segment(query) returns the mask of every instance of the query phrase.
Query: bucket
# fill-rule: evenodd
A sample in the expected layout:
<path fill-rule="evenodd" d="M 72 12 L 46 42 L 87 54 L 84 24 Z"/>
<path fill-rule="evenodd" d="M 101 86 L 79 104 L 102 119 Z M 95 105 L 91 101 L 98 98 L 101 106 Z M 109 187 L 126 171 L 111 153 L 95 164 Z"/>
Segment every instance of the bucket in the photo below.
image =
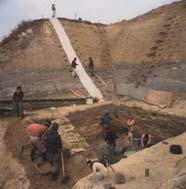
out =
<path fill-rule="evenodd" d="M 88 105 L 93 104 L 93 99 L 91 98 L 87 98 L 86 101 L 87 106 Z"/>

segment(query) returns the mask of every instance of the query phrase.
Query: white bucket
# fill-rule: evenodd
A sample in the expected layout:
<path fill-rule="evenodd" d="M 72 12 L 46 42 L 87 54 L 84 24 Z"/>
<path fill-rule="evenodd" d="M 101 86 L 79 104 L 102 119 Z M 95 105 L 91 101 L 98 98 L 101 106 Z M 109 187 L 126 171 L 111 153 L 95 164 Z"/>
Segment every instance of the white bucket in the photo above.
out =
<path fill-rule="evenodd" d="M 89 105 L 93 104 L 93 99 L 91 98 L 87 98 L 86 100 L 86 104 Z"/>

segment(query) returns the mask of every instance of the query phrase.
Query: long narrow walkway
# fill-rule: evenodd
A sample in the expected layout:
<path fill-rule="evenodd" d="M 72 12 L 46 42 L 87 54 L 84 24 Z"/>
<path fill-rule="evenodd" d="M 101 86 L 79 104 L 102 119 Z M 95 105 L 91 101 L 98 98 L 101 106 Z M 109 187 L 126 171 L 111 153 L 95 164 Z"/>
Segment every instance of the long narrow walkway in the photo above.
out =
<path fill-rule="evenodd" d="M 86 89 L 91 97 L 99 99 L 101 101 L 103 101 L 103 96 L 100 91 L 93 82 L 86 72 L 80 61 L 80 60 L 77 56 L 76 53 L 73 48 L 71 44 L 70 40 L 65 31 L 62 25 L 57 18 L 51 18 L 50 20 L 56 32 L 61 44 L 62 45 L 65 52 L 68 58 L 70 64 L 74 58 L 75 57 L 77 57 L 77 60 L 78 65 L 75 70 L 77 75 L 78 75 L 80 80 L 82 84 Z"/>

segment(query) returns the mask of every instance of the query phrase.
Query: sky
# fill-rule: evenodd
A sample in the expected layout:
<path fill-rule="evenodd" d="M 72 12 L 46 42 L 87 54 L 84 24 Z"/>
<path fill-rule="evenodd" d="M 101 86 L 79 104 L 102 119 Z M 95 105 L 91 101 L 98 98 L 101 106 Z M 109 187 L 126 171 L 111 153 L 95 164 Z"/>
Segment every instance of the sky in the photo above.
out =
<path fill-rule="evenodd" d="M 177 0 L 0 0 L 0 40 L 5 36 L 7 36 L 11 29 L 15 28 L 17 24 L 24 20 L 31 20 L 43 18 L 47 18 L 51 17 L 51 4 L 55 2 L 57 10 L 57 17 L 74 18 L 76 14 L 78 19 L 80 16 L 83 20 L 87 20 L 95 22 L 107 23 L 111 23 L 119 21 L 125 19 L 129 19 L 145 13 L 149 11 L 162 5 L 170 3 Z"/>

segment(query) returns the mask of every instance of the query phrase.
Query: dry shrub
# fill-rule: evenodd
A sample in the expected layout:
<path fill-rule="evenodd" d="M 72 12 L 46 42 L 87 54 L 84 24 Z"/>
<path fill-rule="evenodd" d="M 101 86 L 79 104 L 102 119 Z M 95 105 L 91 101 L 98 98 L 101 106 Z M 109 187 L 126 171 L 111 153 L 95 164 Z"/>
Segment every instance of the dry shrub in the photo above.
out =
<path fill-rule="evenodd" d="M 19 39 L 18 38 L 18 34 L 19 34 L 32 26 L 32 21 L 23 21 L 16 26 L 18 27 L 16 27 L 12 30 L 11 31 L 9 35 L 10 36 L 4 37 L 0 43 L 0 45 L 5 46 L 3 45 L 7 45 L 10 41 L 15 40 Z"/>

